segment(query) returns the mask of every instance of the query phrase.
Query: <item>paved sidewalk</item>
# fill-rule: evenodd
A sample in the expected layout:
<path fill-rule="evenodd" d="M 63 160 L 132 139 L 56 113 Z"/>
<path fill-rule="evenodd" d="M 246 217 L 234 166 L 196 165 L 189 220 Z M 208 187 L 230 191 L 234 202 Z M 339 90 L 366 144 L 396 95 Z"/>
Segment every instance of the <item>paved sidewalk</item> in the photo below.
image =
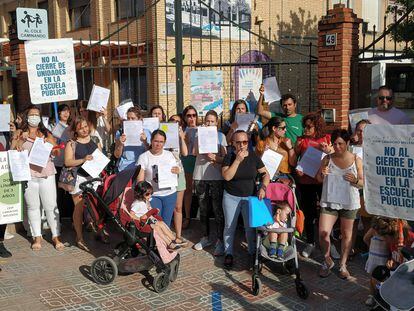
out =
<path fill-rule="evenodd" d="M 364 301 L 368 293 L 368 276 L 363 270 L 363 262 L 358 256 L 349 265 L 349 269 L 354 276 L 351 280 L 345 281 L 340 279 L 334 274 L 323 280 L 317 274 L 319 266 L 315 260 L 301 260 L 300 265 L 303 278 L 310 291 L 310 297 L 305 301 L 297 297 L 292 276 L 273 274 L 268 267 L 264 267 L 261 279 L 265 287 L 260 297 L 256 297 L 251 294 L 251 274 L 248 270 L 248 258 L 241 248 L 237 249 L 234 269 L 229 272 L 222 269 L 223 257 L 215 259 L 211 254 L 212 250 L 198 251 L 188 248 L 181 251 L 182 259 L 178 279 L 162 294 L 155 293 L 140 273 L 124 276 L 118 276 L 112 284 L 105 286 L 98 285 L 91 281 L 88 275 L 90 265 L 95 257 L 109 253 L 119 240 L 116 235 L 110 246 L 94 241 L 90 233 L 85 233 L 86 240 L 92 247 L 93 255 L 80 250 L 74 246 L 68 247 L 62 252 L 57 252 L 48 242 L 44 241 L 42 250 L 38 252 L 31 251 L 29 241 L 23 236 L 16 234 L 14 239 L 4 242 L 13 254 L 13 258 L 1 260 L 0 264 L 3 270 L 0 274 L 0 310 L 116 310 L 213 310 L 212 295 L 221 299 L 213 304 L 215 310 L 365 310 Z M 70 226 L 65 226 L 63 240 L 73 244 L 73 236 Z M 191 229 L 184 232 L 185 236 L 195 243 L 199 240 L 198 234 Z M 196 228 L 198 223 L 192 222 L 191 228 Z"/>

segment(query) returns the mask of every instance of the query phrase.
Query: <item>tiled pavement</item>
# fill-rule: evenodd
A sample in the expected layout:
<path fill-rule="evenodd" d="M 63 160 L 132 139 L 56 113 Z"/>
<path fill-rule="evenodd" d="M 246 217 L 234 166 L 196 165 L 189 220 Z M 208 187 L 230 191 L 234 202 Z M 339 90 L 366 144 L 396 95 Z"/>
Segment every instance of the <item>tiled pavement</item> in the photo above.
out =
<path fill-rule="evenodd" d="M 89 267 L 94 258 L 104 254 L 109 254 L 112 248 L 117 242 L 116 236 L 109 246 L 93 241 L 92 237 L 86 240 L 92 247 L 92 255 L 73 247 L 68 247 L 62 252 L 57 252 L 48 242 L 44 242 L 41 252 L 31 252 L 29 242 L 21 235 L 16 235 L 14 239 L 6 241 L 6 246 L 14 253 L 11 259 L 1 259 L 0 264 L 3 270 L 0 274 L 0 310 L 115 310 L 213 310 L 212 298 L 212 294 L 221 298 L 221 307 L 214 310 L 365 310 L 363 303 L 368 293 L 368 275 L 363 272 L 363 261 L 357 257 L 348 267 L 354 276 L 351 280 L 345 281 L 340 279 L 334 274 L 325 279 L 319 278 L 317 274 L 319 266 L 315 260 L 301 260 L 300 264 L 303 278 L 310 291 L 310 297 L 304 301 L 297 297 L 293 280 L 291 276 L 271 273 L 276 267 L 264 267 L 261 279 L 265 287 L 261 296 L 256 297 L 251 294 L 251 274 L 248 270 L 248 258 L 240 247 L 235 256 L 236 263 L 234 269 L 229 272 L 221 269 L 223 258 L 215 258 L 207 251 L 198 252 L 188 247 L 181 251 L 182 260 L 178 279 L 162 294 L 155 293 L 140 273 L 124 276 L 118 276 L 112 284 L 105 286 L 98 285 L 89 279 Z M 66 226 L 63 238 L 69 243 L 74 242 L 70 226 Z M 185 231 L 185 236 L 196 243 L 199 237 L 193 229 Z M 197 224 L 193 222 L 191 228 L 196 228 Z"/>

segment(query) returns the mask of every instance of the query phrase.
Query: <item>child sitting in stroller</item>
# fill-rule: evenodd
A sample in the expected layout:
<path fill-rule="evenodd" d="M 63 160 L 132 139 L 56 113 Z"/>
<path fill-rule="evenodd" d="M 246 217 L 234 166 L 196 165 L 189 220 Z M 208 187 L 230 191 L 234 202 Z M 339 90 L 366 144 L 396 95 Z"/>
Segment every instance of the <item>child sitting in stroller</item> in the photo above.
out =
<path fill-rule="evenodd" d="M 267 226 L 268 229 L 283 228 L 287 228 L 287 222 L 291 211 L 291 207 L 287 201 L 276 201 L 273 209 L 274 212 L 273 217 L 274 223 Z M 268 253 L 269 257 L 274 257 L 280 259 L 284 258 L 283 257 L 288 238 L 288 233 L 281 233 L 269 232 L 269 236 L 270 247 Z"/>
<path fill-rule="evenodd" d="M 130 211 L 132 218 L 138 220 L 142 223 L 150 225 L 151 227 L 160 237 L 166 244 L 169 251 L 179 250 L 180 246 L 174 243 L 175 237 L 173 233 L 169 228 L 162 220 L 162 219 L 158 214 L 158 210 L 151 207 L 150 203 L 153 190 L 152 185 L 145 181 L 142 181 L 137 183 L 134 189 L 134 197 L 135 199 L 131 206 L 131 211 Z M 149 211 L 153 211 L 153 213 L 147 214 Z"/>

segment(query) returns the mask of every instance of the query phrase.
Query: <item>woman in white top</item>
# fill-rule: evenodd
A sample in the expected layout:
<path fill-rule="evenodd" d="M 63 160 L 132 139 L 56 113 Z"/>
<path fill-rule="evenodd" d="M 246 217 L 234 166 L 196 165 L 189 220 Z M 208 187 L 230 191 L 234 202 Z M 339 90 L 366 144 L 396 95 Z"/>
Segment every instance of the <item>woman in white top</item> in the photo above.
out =
<path fill-rule="evenodd" d="M 319 273 L 321 277 L 327 277 L 335 264 L 330 256 L 330 234 L 335 223 L 339 216 L 342 237 L 341 244 L 341 253 L 339 274 L 341 278 L 347 279 L 350 275 L 346 267 L 346 262 L 351 248 L 353 225 L 357 212 L 360 207 L 360 201 L 358 188 L 363 186 L 363 177 L 362 162 L 360 158 L 348 151 L 350 136 L 347 130 L 341 129 L 336 129 L 331 136 L 331 141 L 333 145 L 334 152 L 324 158 L 316 177 L 319 182 L 323 182 L 323 186 L 321 200 L 321 212 L 319 222 L 319 234 L 320 246 L 325 259 L 323 264 Z"/>
<path fill-rule="evenodd" d="M 151 204 L 152 208 L 158 208 L 160 212 L 159 214 L 167 225 L 170 226 L 177 198 L 176 186 L 167 187 L 161 188 L 159 184 L 159 173 L 168 168 L 174 174 L 179 174 L 180 170 L 173 153 L 164 149 L 166 138 L 166 134 L 161 130 L 155 130 L 151 136 L 151 145 L 149 150 L 140 155 L 137 164 L 142 166 L 138 177 L 138 181 L 147 181 L 154 189 Z M 177 180 L 168 180 L 173 184 L 177 185 Z M 171 178 L 177 178 L 177 176 L 175 175 Z"/>

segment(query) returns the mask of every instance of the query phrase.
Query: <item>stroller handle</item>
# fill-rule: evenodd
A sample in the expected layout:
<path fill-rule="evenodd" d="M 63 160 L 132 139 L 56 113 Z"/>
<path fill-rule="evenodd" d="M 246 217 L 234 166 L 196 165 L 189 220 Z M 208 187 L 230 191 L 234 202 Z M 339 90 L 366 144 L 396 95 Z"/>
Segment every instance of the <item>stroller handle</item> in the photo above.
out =
<path fill-rule="evenodd" d="M 80 184 L 79 187 L 82 191 L 84 191 L 89 187 L 91 187 L 94 182 L 101 182 L 103 181 L 102 178 L 93 178 Z"/>

